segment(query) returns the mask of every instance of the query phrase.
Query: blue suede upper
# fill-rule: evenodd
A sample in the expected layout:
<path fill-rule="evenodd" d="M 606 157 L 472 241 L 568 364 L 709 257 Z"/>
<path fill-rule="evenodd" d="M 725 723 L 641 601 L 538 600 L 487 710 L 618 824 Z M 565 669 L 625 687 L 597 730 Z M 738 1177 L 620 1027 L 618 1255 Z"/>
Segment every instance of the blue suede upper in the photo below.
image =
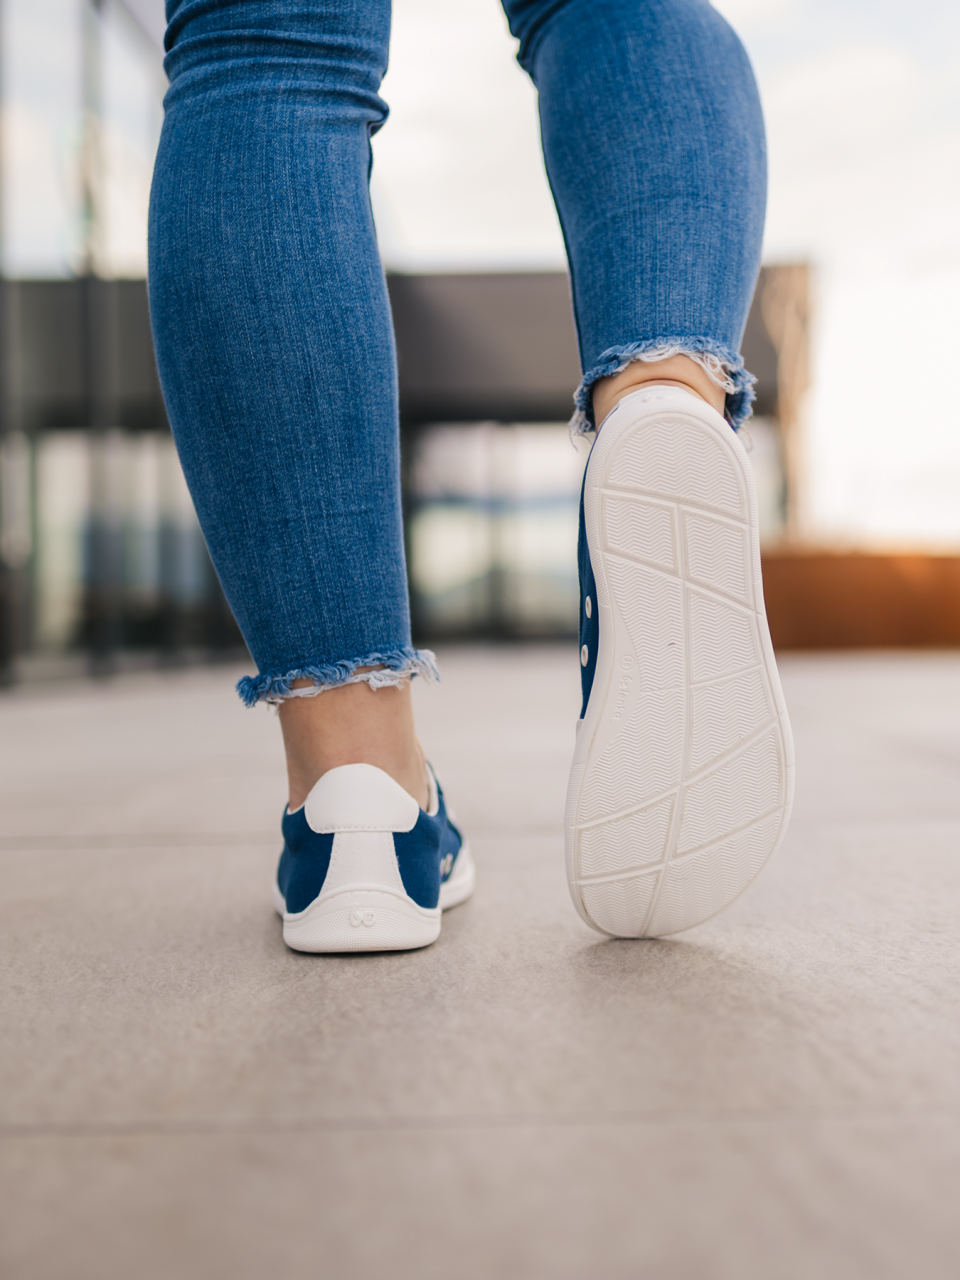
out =
<path fill-rule="evenodd" d="M 394 844 L 401 876 L 407 894 L 421 907 L 435 908 L 439 900 L 441 876 L 442 841 L 445 825 L 444 811 L 441 803 L 441 809 L 437 816 L 432 818 L 421 809 L 417 822 L 411 831 L 394 833 Z"/>
<path fill-rule="evenodd" d="M 289 912 L 296 913 L 303 910 L 318 896 L 329 867 L 334 837 L 332 833 L 318 834 L 309 827 L 303 807 L 291 813 L 285 809 L 281 824 L 284 843 L 277 872 L 277 882 Z"/>
<path fill-rule="evenodd" d="M 582 703 L 581 720 L 585 714 L 595 674 L 599 634 L 599 623 L 596 585 L 589 554 L 586 534 L 583 491 L 582 487 L 580 503 L 578 549 L 578 562 L 580 586 L 580 626 Z M 591 617 L 587 617 L 585 603 L 588 597 L 591 601 Z M 582 664 L 582 650 L 585 645 L 587 650 L 587 663 Z M 585 488 L 586 471 L 583 476 Z"/>
<path fill-rule="evenodd" d="M 461 833 L 448 818 L 442 792 L 438 785 L 439 806 L 437 814 L 432 817 L 422 810 L 412 831 L 392 833 L 402 882 L 408 896 L 422 908 L 435 908 L 438 904 L 441 883 L 449 878 L 462 843 Z M 333 833 L 321 834 L 311 831 L 302 808 L 292 813 L 285 811 L 282 821 L 284 844 L 278 868 L 277 882 L 288 912 L 297 913 L 306 909 L 320 894 L 329 867 L 334 837 Z M 441 865 L 450 854 L 449 862 Z"/>

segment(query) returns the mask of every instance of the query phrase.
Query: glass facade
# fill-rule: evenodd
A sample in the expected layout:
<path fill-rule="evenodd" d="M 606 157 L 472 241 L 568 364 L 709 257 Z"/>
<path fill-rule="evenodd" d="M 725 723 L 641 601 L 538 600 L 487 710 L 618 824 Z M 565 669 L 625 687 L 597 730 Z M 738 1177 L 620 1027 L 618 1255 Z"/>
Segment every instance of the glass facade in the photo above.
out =
<path fill-rule="evenodd" d="M 162 120 L 162 99 L 165 87 L 161 50 L 131 8 L 114 0 L 2 0 L 2 86 L 3 104 L 2 259 L 4 276 L 16 279 L 70 278 L 91 271 L 106 278 L 144 278 L 146 269 L 146 213 L 152 166 Z"/>
<path fill-rule="evenodd" d="M 36 660 L 79 653 L 107 670 L 136 650 L 180 654 L 239 644 L 208 558 L 166 423 L 153 361 L 145 294 L 147 210 L 152 166 L 162 121 L 162 4 L 137 0 L 3 0 L 0 15 L 2 166 L 0 196 L 0 259 L 2 266 L 0 497 L 0 668 L 8 679 L 25 654 Z"/>
<path fill-rule="evenodd" d="M 411 443 L 408 485 L 408 536 L 413 614 L 419 629 L 430 635 L 478 634 L 519 635 L 576 634 L 578 623 L 577 535 L 579 495 L 587 448 L 572 446 L 565 424 L 479 424 L 433 425 L 418 432 Z"/>

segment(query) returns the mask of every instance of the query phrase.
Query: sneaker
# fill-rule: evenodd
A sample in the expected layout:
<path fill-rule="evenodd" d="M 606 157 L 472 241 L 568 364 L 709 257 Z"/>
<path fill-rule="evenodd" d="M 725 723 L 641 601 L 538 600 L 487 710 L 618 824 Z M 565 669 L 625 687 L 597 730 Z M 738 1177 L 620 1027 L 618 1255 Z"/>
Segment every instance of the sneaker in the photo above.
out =
<path fill-rule="evenodd" d="M 755 488 L 746 453 L 731 427 L 710 406 L 678 388 L 650 385 L 621 399 L 602 424 L 583 476 L 580 535 L 582 711 L 567 797 L 565 828 L 568 880 L 577 911 L 592 928 L 617 937 L 669 935 L 705 921 L 734 901 L 753 881 L 780 844 L 788 822 L 794 783 L 793 743 L 764 610 Z"/>
<path fill-rule="evenodd" d="M 440 933 L 442 911 L 461 903 L 474 891 L 475 873 L 470 851 L 448 813 L 433 771 L 428 765 L 430 800 L 427 812 L 388 774 L 369 764 L 353 764 L 333 769 L 318 780 L 301 808 L 285 812 L 282 822 L 284 841 L 274 891 L 276 909 L 283 918 L 283 939 L 290 948 L 308 952 L 384 951 L 419 948 L 434 942 Z"/>

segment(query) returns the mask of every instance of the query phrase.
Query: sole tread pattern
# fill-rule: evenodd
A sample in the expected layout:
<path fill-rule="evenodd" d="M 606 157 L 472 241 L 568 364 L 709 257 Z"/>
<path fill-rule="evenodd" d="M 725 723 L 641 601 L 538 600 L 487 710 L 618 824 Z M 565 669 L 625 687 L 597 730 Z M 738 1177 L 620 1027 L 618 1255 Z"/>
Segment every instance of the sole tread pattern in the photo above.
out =
<path fill-rule="evenodd" d="M 692 728 L 689 764 L 692 772 L 699 772 L 747 738 L 757 725 L 775 718 L 776 710 L 769 696 L 762 670 L 755 668 L 716 683 L 692 687 Z"/>
<path fill-rule="evenodd" d="M 683 799 L 683 813 L 676 851 L 681 855 L 745 825 L 782 802 L 781 790 L 785 780 L 782 775 L 778 724 L 773 724 L 763 735 L 734 757 L 685 787 Z"/>
<path fill-rule="evenodd" d="M 646 502 L 616 494 L 606 494 L 604 500 L 605 543 L 612 551 L 631 556 L 639 545 L 644 548 L 650 562 L 671 572 L 676 572 L 677 564 L 673 514 L 670 506 Z"/>
<path fill-rule="evenodd" d="M 671 864 L 667 867 L 649 932 L 654 936 L 673 933 L 689 926 L 685 923 L 691 915 L 704 919 L 716 913 L 718 902 L 723 904 L 735 898 L 759 873 L 769 856 L 782 824 L 782 815 L 777 813 L 743 832 L 731 837 L 720 846 Z"/>
<path fill-rule="evenodd" d="M 657 874 L 648 874 L 614 882 L 586 883 L 581 889 L 584 905 L 590 916 L 606 921 L 606 931 L 621 937 L 641 936 L 643 923 L 648 913 L 657 885 Z"/>
<path fill-rule="evenodd" d="M 575 904 L 590 925 L 616 936 L 656 936 L 684 930 L 714 915 L 746 889 L 775 850 L 787 825 L 793 785 L 792 743 L 764 614 L 752 475 L 741 445 L 718 415 L 680 390 L 648 388 L 625 398 L 601 431 L 588 464 L 585 486 L 586 527 L 599 604 L 600 641 L 594 686 L 578 739 L 566 805 L 568 873 Z"/>
<path fill-rule="evenodd" d="M 684 712 L 683 690 L 678 688 L 637 696 L 635 708 L 622 727 L 615 722 L 609 735 L 613 739 L 595 761 L 586 781 L 580 815 L 582 821 L 587 822 L 631 808 L 638 808 L 678 783 L 681 777 L 683 743 L 671 729 Z M 634 762 L 634 767 L 625 771 L 622 764 L 625 758 Z"/>
<path fill-rule="evenodd" d="M 643 440 L 638 437 L 626 441 L 607 477 L 607 485 L 715 508 L 739 518 L 747 517 L 746 496 L 722 444 L 717 440 L 708 440 L 698 426 L 684 420 L 682 415 L 673 414 L 673 420 L 651 424 Z"/>
<path fill-rule="evenodd" d="M 691 579 L 733 597 L 742 604 L 752 607 L 752 584 L 748 570 L 749 560 L 749 530 L 745 527 L 687 510 L 683 512 L 683 521 L 688 569 Z"/>
<path fill-rule="evenodd" d="M 661 860 L 665 854 L 667 839 L 671 824 L 674 798 L 669 797 L 657 804 L 594 828 L 587 828 L 582 831 L 580 845 L 581 873 L 585 877 L 623 871 Z"/>

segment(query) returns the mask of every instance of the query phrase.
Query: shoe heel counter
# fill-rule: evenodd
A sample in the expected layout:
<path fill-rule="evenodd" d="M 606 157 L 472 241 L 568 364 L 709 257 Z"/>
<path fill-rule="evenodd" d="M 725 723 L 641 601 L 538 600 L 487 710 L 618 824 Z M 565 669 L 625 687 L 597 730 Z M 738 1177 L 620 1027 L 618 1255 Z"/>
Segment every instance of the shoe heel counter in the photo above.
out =
<path fill-rule="evenodd" d="M 406 892 L 400 872 L 393 834 L 385 831 L 340 831 L 334 835 L 330 863 L 324 883 L 324 893 L 333 893 L 350 886 L 360 885 L 385 889 L 403 896 Z"/>
<path fill-rule="evenodd" d="M 385 772 L 371 765 L 361 763 L 337 767 L 324 774 L 314 786 L 304 804 L 304 814 L 311 829 L 316 832 L 362 831 L 375 832 L 409 831 L 415 826 L 420 810 L 416 800 Z"/>

